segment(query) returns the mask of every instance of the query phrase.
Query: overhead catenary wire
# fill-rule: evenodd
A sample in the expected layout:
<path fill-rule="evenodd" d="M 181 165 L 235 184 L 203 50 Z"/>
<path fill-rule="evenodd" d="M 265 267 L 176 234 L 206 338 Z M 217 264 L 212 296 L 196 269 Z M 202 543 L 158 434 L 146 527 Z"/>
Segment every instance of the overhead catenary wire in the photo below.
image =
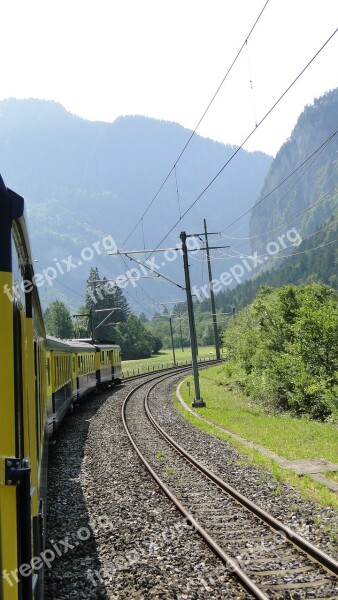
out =
<path fill-rule="evenodd" d="M 338 134 L 338 129 L 336 128 L 325 141 L 315 150 L 286 177 L 269 192 L 265 195 L 251 207 L 224 228 L 221 232 L 222 233 L 231 227 L 248 214 L 268 198 L 272 196 L 273 193 L 283 185 L 300 169 L 312 158 L 315 157 L 314 160 L 308 167 L 296 182 L 296 184 L 299 180 L 307 171 L 313 164 L 317 158 L 317 153 L 319 153 L 318 156 L 323 152 L 326 147 L 334 138 Z"/>
<path fill-rule="evenodd" d="M 217 253 L 222 256 L 216 256 L 210 257 L 210 260 L 213 261 L 241 259 L 250 259 L 254 258 L 257 260 L 266 260 L 266 254 L 259 254 L 255 253 L 253 258 L 253 254 L 246 254 L 243 252 L 239 252 L 235 249 L 230 248 L 237 254 L 231 254 L 217 249 Z M 311 234 L 301 239 L 301 243 L 330 228 L 332 224 L 328 223 L 323 227 L 317 230 Z M 296 253 L 294 252 L 290 254 L 284 254 L 280 256 L 274 255 L 270 255 L 268 259 L 284 259 L 298 254 L 302 254 L 303 252 Z M 198 258 L 194 256 L 191 256 L 190 259 L 201 263 L 204 261 L 204 258 Z M 291 243 L 290 245 L 285 247 L 281 249 L 281 253 L 284 250 L 289 250 L 296 247 Z M 205 257 L 205 250 L 201 250 L 201 251 Z M 325 243 L 324 245 L 329 245 Z M 321 245 L 317 247 L 322 247 Z M 313 249 L 318 249 L 316 247 Z M 328 242 L 331 244 L 332 242 Z"/>
<path fill-rule="evenodd" d="M 181 211 L 180 198 L 178 184 L 177 174 L 176 165 L 175 166 L 174 170 L 175 176 L 176 189 L 178 205 L 179 216 L 181 217 Z"/>
<path fill-rule="evenodd" d="M 196 133 L 198 128 L 202 122 L 210 108 L 223 85 L 242 52 L 265 10 L 270 0 L 266 0 L 264 5 L 255 21 L 227 71 L 212 97 L 194 129 L 189 136 L 187 141 L 180 152 L 174 164 L 144 211 L 134 227 L 124 241 L 122 245 L 123 248 L 139 225 L 141 221 L 147 213 L 155 201 L 177 165 Z"/>
<path fill-rule="evenodd" d="M 330 228 L 333 224 L 329 223 L 328 224 L 309 235 L 304 238 L 301 238 L 300 244 Z M 299 252 L 292 252 L 291 254 L 275 255 L 270 254 L 269 259 L 270 260 L 278 259 L 279 260 L 287 258 L 291 256 L 295 256 L 304 252 L 305 251 Z M 236 256 L 232 255 L 226 256 L 226 259 L 242 258 L 244 259 L 248 258 L 252 258 L 252 255 L 247 255 L 238 252 Z M 266 260 L 266 254 L 255 254 L 255 259 L 261 259 Z M 291 243 L 289 246 L 285 246 L 281 251 L 290 249 L 295 248 L 295 245 Z M 222 258 L 215 258 L 215 260 L 222 260 L 223 256 Z M 321 245 L 312 249 L 316 249 L 323 246 Z M 329 243 L 330 244 L 337 240 L 335 240 Z M 324 245 L 328 245 L 326 242 Z"/>
<path fill-rule="evenodd" d="M 295 221 L 299 217 L 303 215 L 307 212 L 317 207 L 321 204 L 327 201 L 336 196 L 338 187 L 337 186 L 332 190 L 330 190 L 308 207 L 305 209 L 297 213 L 288 219 L 285 220 L 271 228 L 261 233 L 256 235 L 243 238 L 238 238 L 224 235 L 223 239 L 230 240 L 240 241 L 244 243 L 253 240 L 264 237 L 270 233 L 281 228 L 282 226 L 289 225 Z M 232 246 L 233 251 L 234 250 L 242 246 L 244 244 L 240 244 L 236 246 Z"/>
<path fill-rule="evenodd" d="M 138 284 L 144 295 L 148 297 L 151 302 L 154 303 L 155 301 L 144 289 L 142 285 L 141 285 L 139 281 Z M 125 259 L 123 255 L 118 255 L 121 257 L 127 272 L 129 270 Z M 137 304 L 138 303 L 141 307 L 141 304 L 133 298 Z M 131 260 L 130 256 L 129 259 Z"/>
<path fill-rule="evenodd" d="M 56 283 L 64 287 L 68 290 L 69 290 L 83 299 L 85 299 L 85 296 L 82 294 L 71 288 L 67 285 L 63 283 L 56 278 L 54 279 L 53 280 L 53 284 Z M 36 264 L 35 266 L 41 270 L 43 272 L 44 270 L 40 265 Z"/>
<path fill-rule="evenodd" d="M 153 251 L 153 253 L 160 247 L 170 234 L 180 222 L 196 204 L 213 184 L 218 178 L 243 147 L 248 140 L 252 137 L 257 130 L 269 116 L 295 84 L 324 49 L 338 31 L 338 28 L 334 31 L 300 72 L 294 79 L 265 114 L 257 124 L 257 125 L 247 136 L 232 154 L 229 158 L 190 205 L 183 214 L 174 224 L 160 241 Z"/>
<path fill-rule="evenodd" d="M 304 250 L 299 252 L 295 252 L 288 255 L 280 256 L 271 256 L 270 255 L 269 260 L 282 260 L 286 259 L 303 254 L 314 251 L 338 242 L 338 239 L 336 239 L 319 245 L 309 249 Z M 309 238 L 304 238 L 303 242 L 304 241 L 316 234 L 312 234 L 312 236 L 307 237 Z"/>

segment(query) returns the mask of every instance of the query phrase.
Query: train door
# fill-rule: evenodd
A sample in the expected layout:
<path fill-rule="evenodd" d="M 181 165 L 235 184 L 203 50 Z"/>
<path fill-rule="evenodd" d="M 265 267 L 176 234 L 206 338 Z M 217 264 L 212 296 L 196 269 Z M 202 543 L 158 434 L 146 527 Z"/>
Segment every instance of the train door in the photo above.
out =
<path fill-rule="evenodd" d="M 27 572 L 23 573 L 23 565 L 29 565 L 32 558 L 32 536 L 31 513 L 31 469 L 28 461 L 25 457 L 25 450 L 29 441 L 25 439 L 29 434 L 27 427 L 28 420 L 25 412 L 27 405 L 25 398 L 25 390 L 23 386 L 24 379 L 23 348 L 24 333 L 22 329 L 22 316 L 23 310 L 15 299 L 13 305 L 13 348 L 14 370 L 14 401 L 15 423 L 15 460 L 8 459 L 6 467 L 7 471 L 6 478 L 7 485 L 16 485 L 17 523 L 17 542 L 18 554 L 17 559 L 18 571 L 17 575 L 18 581 L 18 600 L 31 600 L 33 596 L 32 579 L 32 574 Z"/>

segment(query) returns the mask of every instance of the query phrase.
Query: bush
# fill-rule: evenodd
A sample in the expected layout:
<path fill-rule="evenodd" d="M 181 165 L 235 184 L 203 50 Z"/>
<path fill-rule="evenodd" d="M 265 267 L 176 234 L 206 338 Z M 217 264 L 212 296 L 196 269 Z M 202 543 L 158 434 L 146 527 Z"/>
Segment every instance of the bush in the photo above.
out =
<path fill-rule="evenodd" d="M 299 415 L 307 415 L 314 419 L 325 420 L 338 412 L 337 392 L 338 388 L 338 299 L 336 293 L 329 287 L 317 284 L 310 284 L 302 286 L 287 286 L 277 291 L 265 286 L 250 306 L 241 312 L 224 333 L 224 345 L 230 361 L 226 368 L 227 374 L 236 384 L 240 383 L 253 398 L 280 410 L 289 410 Z"/>

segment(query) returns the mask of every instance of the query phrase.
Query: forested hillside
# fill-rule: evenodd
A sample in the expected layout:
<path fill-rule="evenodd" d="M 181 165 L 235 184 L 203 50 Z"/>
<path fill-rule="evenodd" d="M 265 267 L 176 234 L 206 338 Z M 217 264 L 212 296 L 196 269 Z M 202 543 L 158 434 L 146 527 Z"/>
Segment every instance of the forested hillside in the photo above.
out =
<path fill-rule="evenodd" d="M 287 228 L 288 223 L 293 223 L 304 238 L 317 230 L 331 214 L 336 206 L 335 188 L 338 180 L 338 88 L 315 100 L 313 105 L 306 107 L 300 116 L 290 138 L 281 148 L 272 163 L 251 215 L 250 228 L 250 235 L 252 242 L 252 249 L 263 250 L 271 236 L 272 232 L 283 231 L 282 227 Z"/>
<path fill-rule="evenodd" d="M 216 295 L 216 306 L 218 310 L 229 313 L 234 306 L 237 310 L 247 306 L 253 299 L 262 285 L 269 285 L 277 288 L 287 284 L 302 284 L 310 282 L 324 283 L 338 290 L 338 252 L 337 248 L 338 234 L 338 207 L 329 219 L 319 230 L 302 241 L 301 245 L 295 249 L 286 259 L 282 261 L 278 256 L 275 260 L 271 257 L 271 269 L 261 273 L 239 285 L 234 289 L 221 292 Z M 197 303 L 196 308 L 197 312 L 209 310 L 210 301 L 206 300 L 201 303 Z"/>

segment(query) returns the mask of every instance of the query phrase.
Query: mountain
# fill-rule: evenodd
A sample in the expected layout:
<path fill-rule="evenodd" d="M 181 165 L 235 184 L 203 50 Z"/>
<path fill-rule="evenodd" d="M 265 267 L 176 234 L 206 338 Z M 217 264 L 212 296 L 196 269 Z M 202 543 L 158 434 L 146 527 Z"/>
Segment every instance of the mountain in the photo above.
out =
<path fill-rule="evenodd" d="M 28 215 L 33 255 L 37 261 L 37 270 L 47 270 L 46 281 L 40 292 L 46 303 L 57 296 L 68 300 L 75 307 L 83 302 L 86 280 L 91 266 L 98 266 L 101 274 L 113 279 L 125 273 L 126 268 L 120 259 L 105 256 L 101 241 L 109 237 L 119 247 L 135 225 L 146 206 L 154 199 L 153 205 L 127 244 L 128 248 L 154 247 L 196 198 L 231 156 L 236 148 L 195 135 L 168 180 L 154 200 L 156 193 L 180 154 L 192 132 L 177 124 L 136 116 L 118 118 L 114 123 L 90 122 L 69 113 L 58 103 L 33 99 L 21 100 L 9 99 L 0 102 L 0 171 L 6 185 L 25 197 Z M 271 157 L 259 152 L 249 153 L 242 149 L 165 243 L 170 246 L 179 242 L 179 233 L 183 228 L 190 232 L 201 231 L 204 216 L 219 227 L 235 219 L 254 203 L 271 163 Z M 177 298 L 176 290 L 149 280 L 146 291 L 157 299 L 163 299 L 163 294 Z M 183 283 L 182 258 L 165 266 L 163 273 Z M 125 291 L 142 294 L 134 284 Z M 248 233 L 249 223 L 246 219 L 244 233 Z M 53 272 L 57 272 L 55 280 L 51 281 Z"/>
<path fill-rule="evenodd" d="M 230 280 L 225 276 L 238 274 L 238 286 L 232 289 L 224 285 L 216 297 L 216 306 L 222 313 L 230 313 L 233 306 L 239 309 L 250 304 L 262 285 L 278 287 L 288 284 L 305 284 L 311 282 L 323 283 L 338 290 L 337 264 L 338 260 L 338 88 L 315 100 L 314 104 L 306 107 L 300 116 L 290 138 L 281 148 L 271 165 L 251 215 L 249 240 L 244 243 L 252 245 L 247 251 L 243 251 L 243 244 L 239 246 L 237 265 L 223 274 L 224 281 Z M 209 300 L 203 299 L 198 305 L 197 313 L 209 311 Z M 246 255 L 251 252 L 251 259 Z"/>
<path fill-rule="evenodd" d="M 291 227 L 296 227 L 303 238 L 311 234 L 329 218 L 337 204 L 338 160 L 338 88 L 316 99 L 313 105 L 305 107 L 296 124 L 289 139 L 282 146 L 272 163 L 251 215 L 250 226 L 250 236 L 252 240 L 252 249 L 263 253 L 269 240 L 276 237 Z"/>

